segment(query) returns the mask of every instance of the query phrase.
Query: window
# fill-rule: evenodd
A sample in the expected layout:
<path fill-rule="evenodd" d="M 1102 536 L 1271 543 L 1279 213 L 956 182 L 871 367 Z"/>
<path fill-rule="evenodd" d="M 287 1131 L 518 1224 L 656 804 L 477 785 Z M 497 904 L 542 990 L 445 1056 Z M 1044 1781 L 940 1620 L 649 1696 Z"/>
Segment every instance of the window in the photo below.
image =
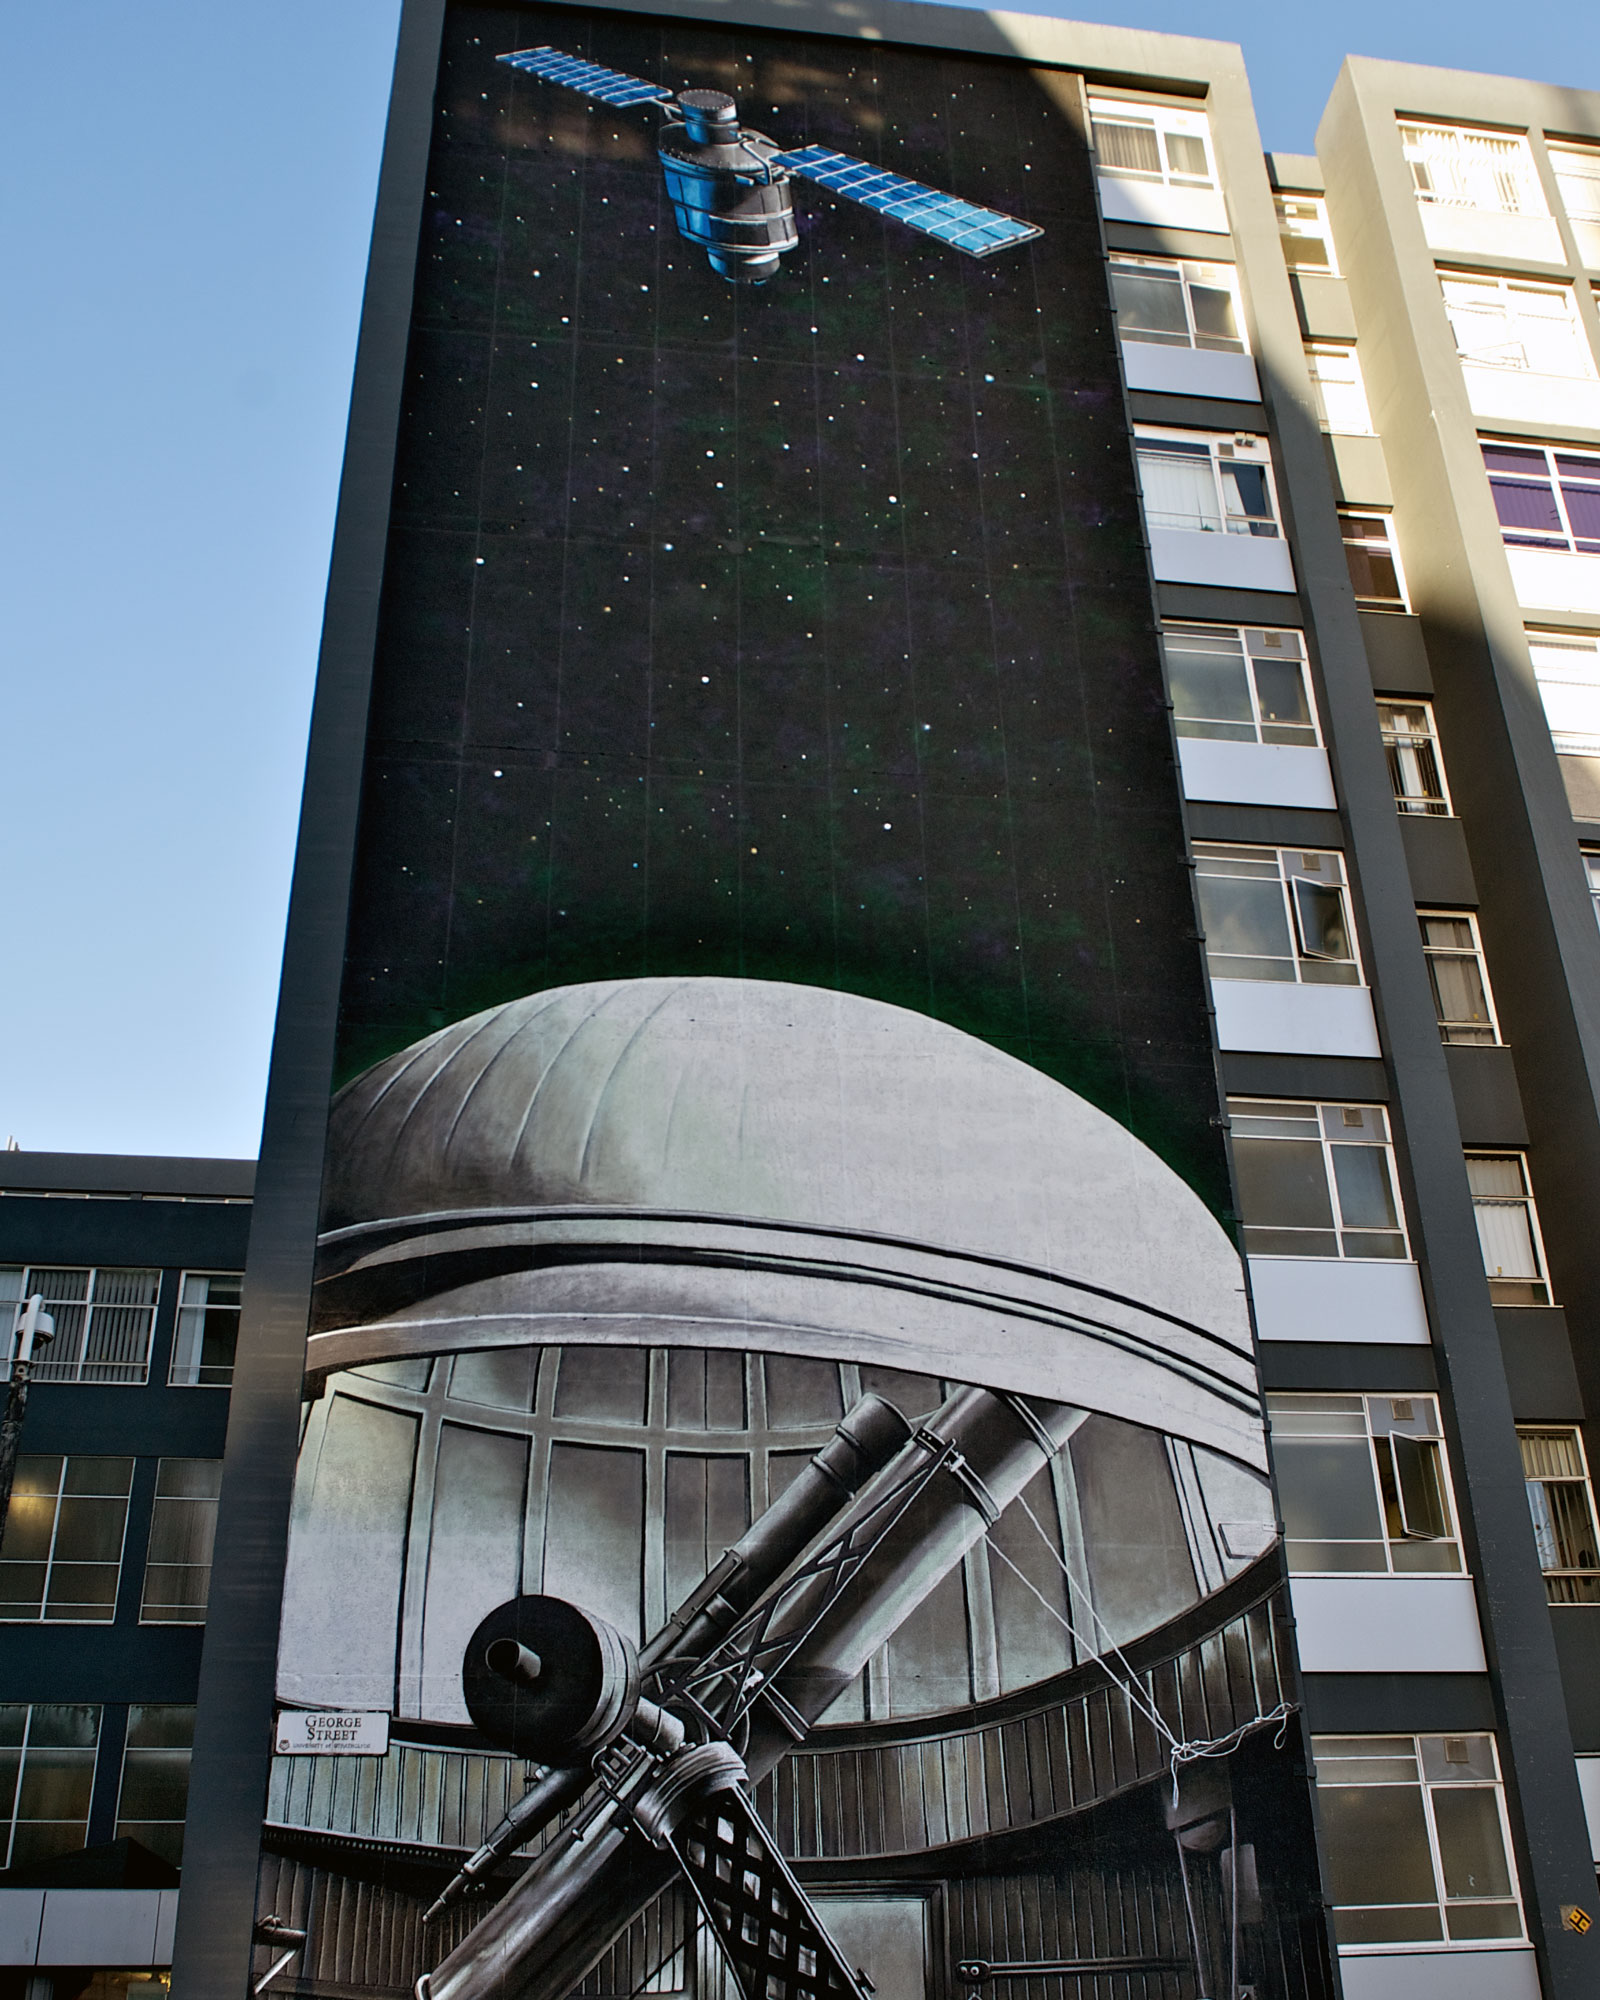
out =
<path fill-rule="evenodd" d="M 1293 269 L 1337 275 L 1338 269 L 1325 201 L 1322 197 L 1308 194 L 1278 195 L 1275 200 L 1282 249 L 1287 265 Z"/>
<path fill-rule="evenodd" d="M 221 1460 L 164 1458 L 159 1461 L 140 1616 L 142 1623 L 204 1624 L 222 1468 Z"/>
<path fill-rule="evenodd" d="M 1540 1234 L 1524 1156 L 1519 1153 L 1497 1154 L 1467 1154 L 1466 1168 L 1492 1302 L 1500 1306 L 1549 1305 L 1550 1299 Z"/>
<path fill-rule="evenodd" d="M 1234 271 L 1231 266 L 1113 254 L 1109 261 L 1120 339 L 1155 344 L 1246 353 Z"/>
<path fill-rule="evenodd" d="M 1295 630 L 1167 624 L 1163 629 L 1163 643 L 1178 735 L 1238 742 L 1316 746 L 1320 741 L 1308 686 L 1302 636 Z"/>
<path fill-rule="evenodd" d="M 1199 897 L 1207 944 L 1207 960 L 1213 978 L 1355 985 L 1361 982 L 1347 906 L 1342 859 L 1337 853 L 1199 844 L 1195 848 Z"/>
<path fill-rule="evenodd" d="M 1348 435 L 1374 435 L 1374 429 L 1355 348 L 1347 345 L 1317 343 L 1305 349 L 1314 397 L 1322 426 L 1331 432 Z"/>
<path fill-rule="evenodd" d="M 1204 114 L 1156 104 L 1090 98 L 1092 137 L 1100 175 L 1187 188 L 1210 188 L 1215 184 L 1210 159 L 1208 126 Z"/>
<path fill-rule="evenodd" d="M 130 1705 L 115 1837 L 134 1839 L 177 1868 L 181 1862 L 195 1711 L 191 1705 Z"/>
<path fill-rule="evenodd" d="M 1451 811 L 1431 703 L 1379 701 L 1378 716 L 1397 807 L 1401 813 L 1448 817 Z"/>
<path fill-rule="evenodd" d="M 1583 850 L 1582 855 L 1592 906 L 1595 913 L 1597 924 L 1600 924 L 1600 853 L 1592 850 Z"/>
<path fill-rule="evenodd" d="M 110 1623 L 114 1618 L 133 1467 L 132 1457 L 73 1456 L 23 1455 L 17 1461 L 15 1483 L 0 1554 L 0 1620 Z"/>
<path fill-rule="evenodd" d="M 1527 1492 L 1541 1568 L 1546 1578 L 1549 1601 L 1555 1604 L 1600 1602 L 1600 1538 L 1597 1534 L 1593 1495 L 1581 1437 L 1574 1427 L 1519 1427 L 1518 1434 Z"/>
<path fill-rule="evenodd" d="M 1401 123 L 1400 133 L 1404 155 L 1410 166 L 1415 192 L 1421 204 L 1481 209 L 1506 214 L 1542 216 L 1549 215 L 1529 144 L 1524 136 L 1457 127 Z"/>
<path fill-rule="evenodd" d="M 1554 748 L 1562 755 L 1600 756 L 1600 641 L 1589 635 L 1530 632 L 1528 636 L 1531 657 Z"/>
<path fill-rule="evenodd" d="M 1351 580 L 1358 605 L 1364 608 L 1406 611 L 1408 607 L 1397 551 L 1392 536 L 1390 517 L 1384 514 L 1339 509 L 1339 518 Z"/>
<path fill-rule="evenodd" d="M 1499 1039 L 1476 920 L 1470 913 L 1418 911 L 1422 940 L 1442 1041 L 1456 1045 L 1484 1045 L 1498 1043 Z"/>
<path fill-rule="evenodd" d="M 1249 1255 L 1359 1259 L 1407 1257 L 1407 1245 L 1400 1214 L 1386 1113 L 1381 1106 L 1335 1105 L 1269 1100 L 1229 1099 L 1233 1157 L 1244 1227 L 1244 1248 Z"/>
<path fill-rule="evenodd" d="M 85 1845 L 101 1716 L 99 1705 L 0 1703 L 0 1866 L 21 1867 L 79 1849 Z"/>
<path fill-rule="evenodd" d="M 1572 286 L 1442 270 L 1440 277 L 1447 312 L 1461 359 L 1478 366 L 1586 380 L 1596 379 L 1595 362 L 1578 316 Z"/>
<path fill-rule="evenodd" d="M 1139 430 L 1136 434 L 1136 453 L 1147 525 L 1151 528 L 1274 538 L 1279 537 L 1271 473 L 1264 444 L 1255 437 L 1203 438 L 1199 435 Z"/>
<path fill-rule="evenodd" d="M 1453 1519 L 1436 1400 L 1430 1396 L 1391 1396 L 1272 1394 L 1267 1398 L 1273 1457 L 1284 1521 L 1288 1567 L 1293 1574 L 1396 1573 L 1461 1573 L 1462 1561 Z"/>
<path fill-rule="evenodd" d="M 55 1323 L 55 1338 L 33 1371 L 35 1381 L 140 1384 L 146 1382 L 160 1273 L 152 1269 L 0 1267 L 0 1307 L 41 1293 Z"/>
<path fill-rule="evenodd" d="M 1600 456 L 1538 446 L 1523 446 L 1484 441 L 1481 447 L 1505 544 L 1509 546 L 1600 554 Z"/>
<path fill-rule="evenodd" d="M 1313 1737 L 1312 1742 L 1325 1857 L 1332 1891 L 1335 1937 L 1341 1946 L 1522 1938 L 1523 1932 L 1493 1738 L 1485 1733 L 1456 1736 Z"/>
<path fill-rule="evenodd" d="M 170 1379 L 177 1386 L 226 1386 L 231 1383 L 236 1353 L 240 1313 L 242 1278 L 238 1273 L 183 1273 Z"/>
<path fill-rule="evenodd" d="M 1569 217 L 1575 221 L 1600 222 L 1600 147 L 1585 147 L 1551 144 L 1548 149 L 1563 203 Z"/>

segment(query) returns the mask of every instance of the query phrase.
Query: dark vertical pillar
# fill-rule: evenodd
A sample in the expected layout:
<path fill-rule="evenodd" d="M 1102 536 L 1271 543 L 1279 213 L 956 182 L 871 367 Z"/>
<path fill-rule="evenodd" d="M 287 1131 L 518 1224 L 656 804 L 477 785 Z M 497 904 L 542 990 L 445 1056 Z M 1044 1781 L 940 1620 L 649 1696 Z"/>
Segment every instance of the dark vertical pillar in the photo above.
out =
<path fill-rule="evenodd" d="M 337 514 L 255 1203 L 200 1690 L 174 1969 L 174 1991 L 188 2000 L 243 1994 L 248 1982 L 261 1826 L 269 1769 L 278 1619 L 293 1478 L 339 981 L 394 457 L 444 0 L 404 0 L 355 370 L 347 447 Z"/>

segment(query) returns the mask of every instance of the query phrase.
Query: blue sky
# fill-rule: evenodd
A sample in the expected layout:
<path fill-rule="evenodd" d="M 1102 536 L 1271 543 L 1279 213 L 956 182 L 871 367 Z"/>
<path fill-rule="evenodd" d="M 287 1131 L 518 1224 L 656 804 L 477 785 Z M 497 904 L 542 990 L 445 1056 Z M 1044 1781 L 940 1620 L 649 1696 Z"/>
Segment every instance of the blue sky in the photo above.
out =
<path fill-rule="evenodd" d="M 244 11 L 184 0 L 54 0 L 0 12 L 0 72 L 13 79 L 0 138 L 6 308 L 0 315 L 0 653 L 9 780 L 0 841 L 9 953 L 0 995 L 0 1131 L 28 1149 L 250 1155 L 257 1142 L 332 515 L 398 6 L 395 0 L 282 0 Z M 1267 146 L 1306 151 L 1344 52 L 1600 85 L 1593 0 L 1546 0 L 1537 9 L 1400 0 L 1376 14 L 1231 0 L 1203 8 L 1152 1 L 1087 8 L 1099 20 L 1241 41 Z"/>

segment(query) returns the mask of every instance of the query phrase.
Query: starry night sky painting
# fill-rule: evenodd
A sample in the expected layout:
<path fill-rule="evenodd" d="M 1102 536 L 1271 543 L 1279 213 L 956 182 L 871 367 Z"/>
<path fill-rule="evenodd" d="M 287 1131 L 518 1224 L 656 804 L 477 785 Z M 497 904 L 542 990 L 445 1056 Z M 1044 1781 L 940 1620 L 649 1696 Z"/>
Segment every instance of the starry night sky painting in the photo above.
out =
<path fill-rule="evenodd" d="M 993 59 L 567 8 L 459 6 L 447 13 L 391 520 L 341 1021 L 338 1082 L 451 1021 L 545 987 L 616 978 L 719 974 L 834 988 L 923 1012 L 1019 1056 L 1131 1126 L 1219 1211 L 1227 1203 L 1214 1078 L 1172 750 L 1078 79 Z M 732 286 L 676 231 L 656 150 L 657 110 L 596 104 L 495 59 L 544 44 L 663 87 L 722 89 L 779 148 L 830 147 L 1029 223 L 1042 233 L 979 260 L 805 182 L 793 189 L 799 241 L 768 284 Z"/>

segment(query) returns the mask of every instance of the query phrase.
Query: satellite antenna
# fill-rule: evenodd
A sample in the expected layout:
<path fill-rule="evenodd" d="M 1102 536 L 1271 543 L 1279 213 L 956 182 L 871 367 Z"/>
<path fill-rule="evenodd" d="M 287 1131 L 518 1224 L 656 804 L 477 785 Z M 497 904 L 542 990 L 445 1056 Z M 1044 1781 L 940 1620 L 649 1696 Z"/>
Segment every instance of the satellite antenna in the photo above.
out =
<path fill-rule="evenodd" d="M 686 240 L 704 249 L 715 272 L 734 284 L 762 284 L 777 274 L 781 258 L 800 242 L 790 189 L 794 178 L 802 178 L 975 258 L 984 258 L 1042 235 L 1040 228 L 818 144 L 785 151 L 764 134 L 741 124 L 735 99 L 719 90 L 690 88 L 676 93 L 547 46 L 499 55 L 499 62 L 618 110 L 657 104 L 665 111 L 657 148 L 678 229 Z"/>

